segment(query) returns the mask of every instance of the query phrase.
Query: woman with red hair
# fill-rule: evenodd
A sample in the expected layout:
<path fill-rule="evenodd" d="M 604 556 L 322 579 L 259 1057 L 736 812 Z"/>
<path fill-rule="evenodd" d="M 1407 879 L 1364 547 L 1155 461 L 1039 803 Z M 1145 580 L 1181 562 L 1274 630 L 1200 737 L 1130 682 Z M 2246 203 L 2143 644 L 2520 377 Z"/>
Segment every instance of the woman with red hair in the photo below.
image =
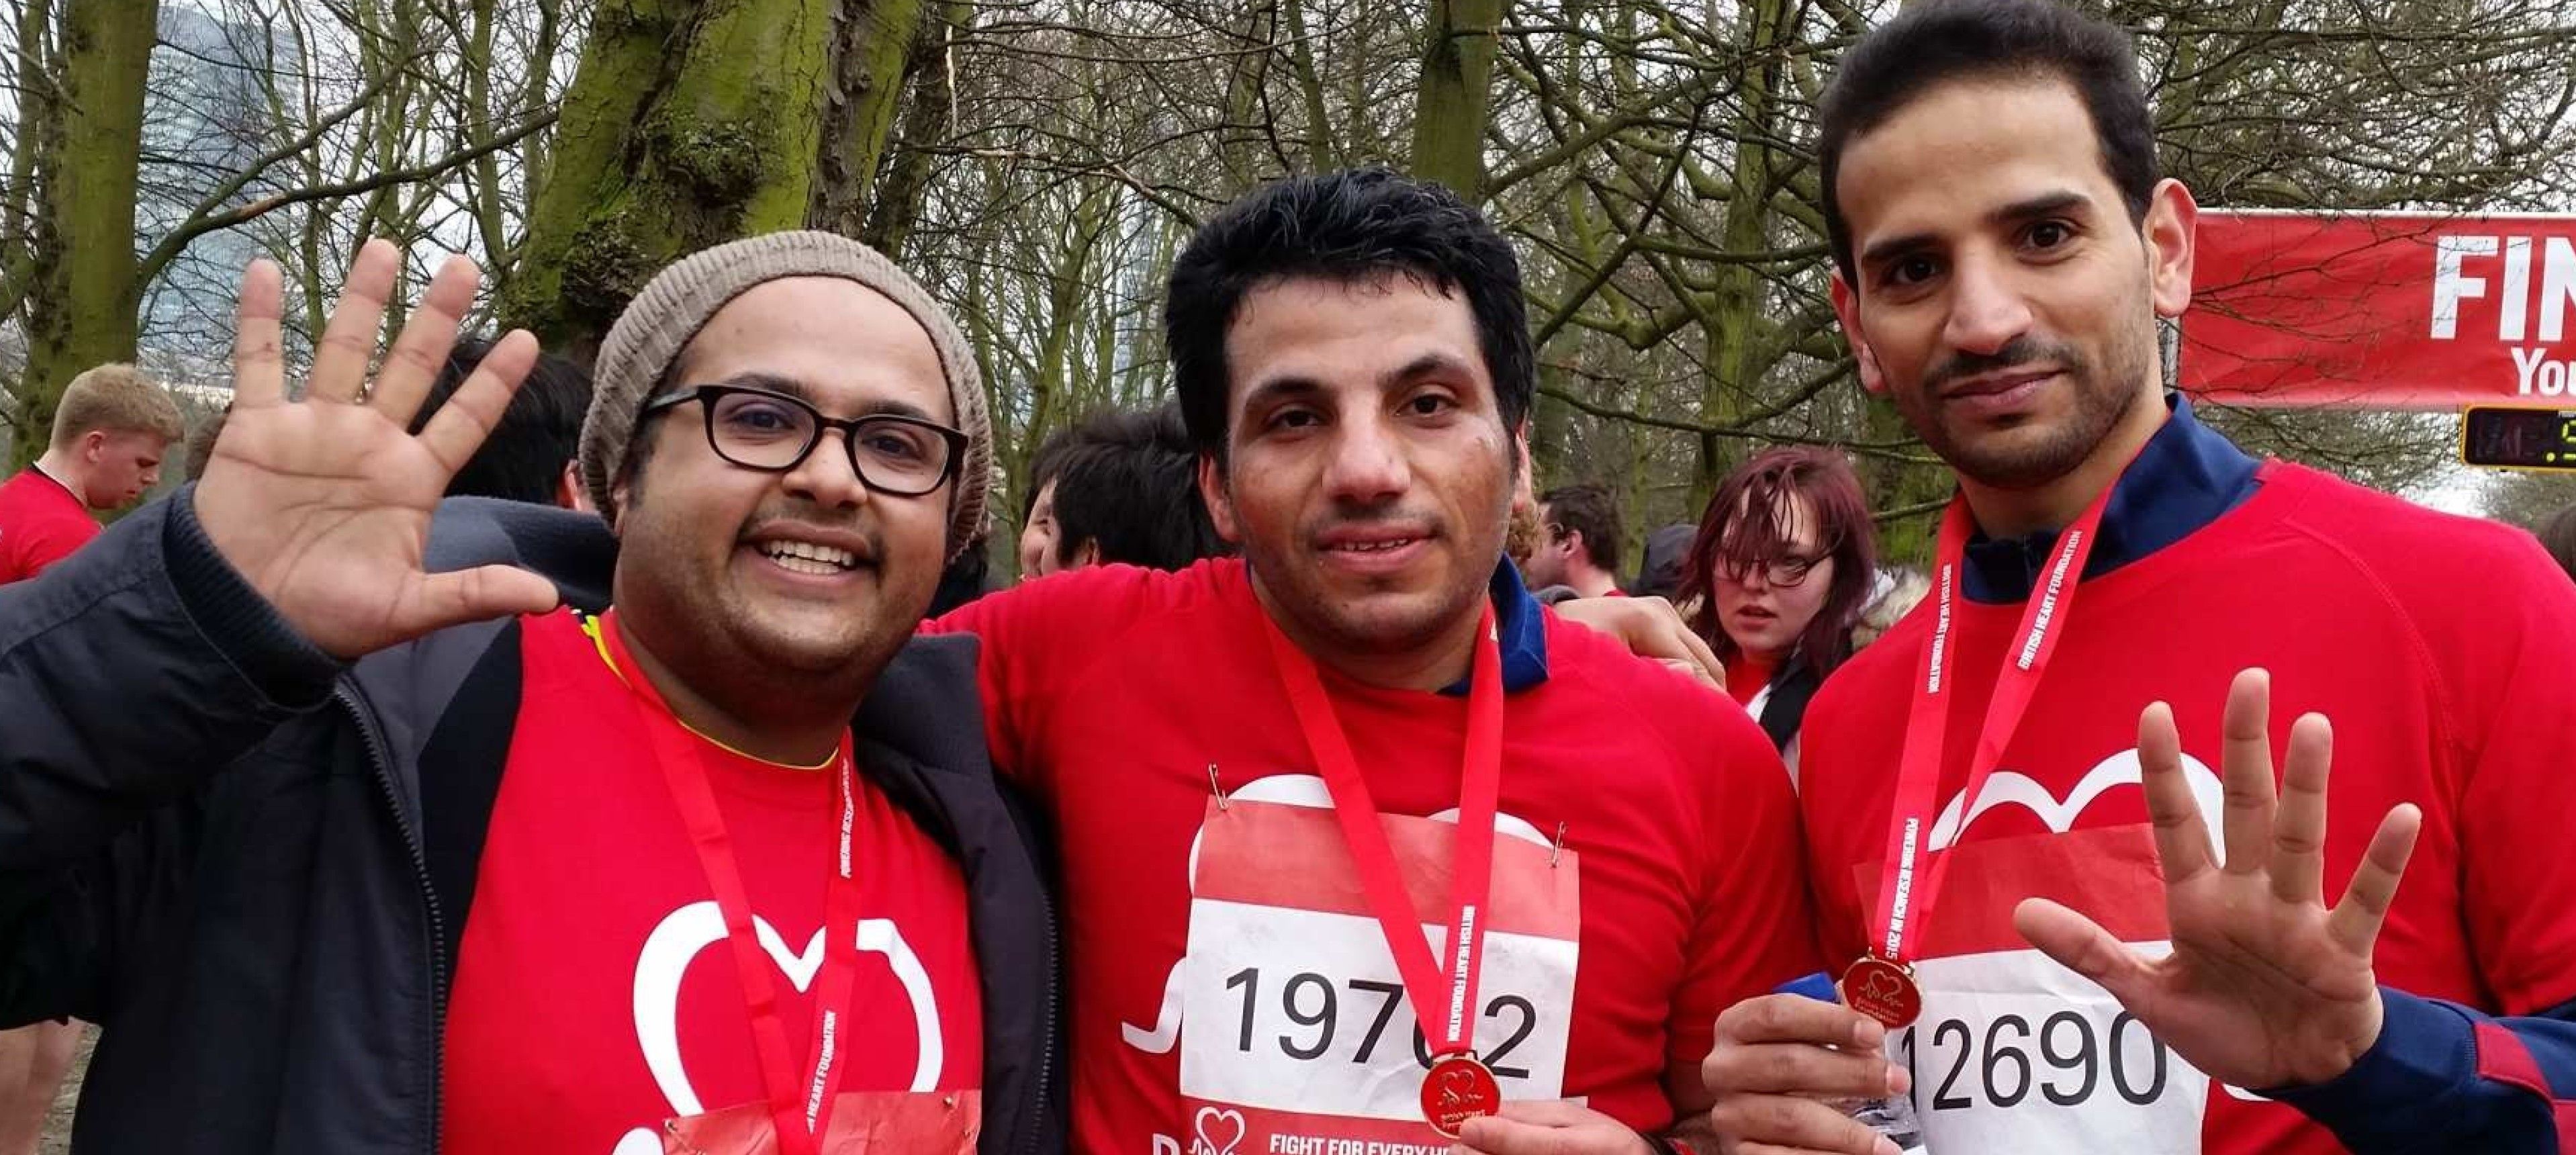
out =
<path fill-rule="evenodd" d="M 1810 447 L 1784 447 L 1759 452 L 1724 478 L 1705 511 L 1685 567 L 1678 599 L 1693 627 L 1725 663 L 1729 692 L 1753 713 L 1795 772 L 1795 742 L 1807 703 L 1823 679 L 1852 652 L 1851 630 L 1873 585 L 1876 558 L 1873 526 L 1855 473 L 1839 454 Z"/>

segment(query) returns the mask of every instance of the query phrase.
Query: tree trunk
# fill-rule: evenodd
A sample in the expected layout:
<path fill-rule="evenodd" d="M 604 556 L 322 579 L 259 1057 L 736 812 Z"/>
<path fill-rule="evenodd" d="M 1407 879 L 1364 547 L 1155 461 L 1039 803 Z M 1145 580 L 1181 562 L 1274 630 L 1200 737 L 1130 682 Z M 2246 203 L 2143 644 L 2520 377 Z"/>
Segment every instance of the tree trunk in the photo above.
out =
<path fill-rule="evenodd" d="M 24 419 L 11 450 L 11 465 L 22 465 L 41 453 L 63 388 L 80 372 L 97 364 L 135 358 L 139 293 L 135 222 L 145 85 L 157 28 L 158 0 L 67 0 L 63 10 L 61 103 L 52 145 L 51 179 L 43 195 L 37 253 L 39 286 L 31 303 L 28 371 L 18 408 Z"/>
<path fill-rule="evenodd" d="M 473 119 L 467 130 L 468 138 L 477 146 L 488 144 L 495 134 L 495 109 L 491 90 L 495 12 L 497 0 L 471 0 L 469 30 L 464 62 L 468 113 Z M 499 154 L 484 154 L 472 164 L 467 185 L 473 218 L 488 264 L 497 265 L 509 251 Z"/>
<path fill-rule="evenodd" d="M 1287 31 L 1289 59 L 1307 121 L 1305 160 L 1308 172 L 1319 172 L 1342 167 L 1342 154 L 1326 103 L 1324 87 L 1316 66 L 1313 45 L 1304 15 L 1305 0 L 1284 0 L 1279 11 Z"/>
<path fill-rule="evenodd" d="M 1483 140 L 1491 114 L 1491 78 L 1499 29 L 1507 14 L 1508 0 L 1434 0 L 1421 74 L 1414 128 L 1411 169 L 1416 176 L 1439 181 L 1473 204 L 1482 202 Z"/>
<path fill-rule="evenodd" d="M 1748 254 L 1769 250 L 1767 226 L 1773 192 L 1773 157 L 1766 141 L 1780 139 L 1779 52 L 1787 0 L 1751 0 L 1742 11 L 1745 58 L 1750 64 L 1740 84 L 1741 120 L 1734 134 L 1733 157 L 1720 245 L 1727 253 Z M 1769 285 L 1752 263 L 1732 262 L 1717 265 L 1705 336 L 1707 353 L 1700 420 L 1710 426 L 1731 427 L 1738 422 L 1741 398 L 1756 390 L 1768 367 L 1757 364 L 1753 354 L 1764 319 Z M 1702 509 L 1733 463 L 1735 446 L 1727 439 L 1704 433 L 1698 438 L 1697 468 L 1689 504 Z"/>
<path fill-rule="evenodd" d="M 1245 6 L 1239 52 L 1230 66 L 1224 121 L 1218 133 L 1218 150 L 1227 178 L 1226 191 L 1236 193 L 1253 188 L 1268 167 L 1259 155 L 1267 121 L 1263 98 L 1271 57 L 1277 46 L 1278 0 L 1265 0 Z"/>
<path fill-rule="evenodd" d="M 1954 477 L 1945 466 L 1874 456 L 1861 459 L 1859 471 L 1871 504 L 1880 511 L 1902 509 L 1927 504 L 1947 496 L 1955 487 Z M 1880 563 L 1883 567 L 1905 565 L 1929 570 L 1940 513 L 1935 510 L 1877 524 Z M 1865 403 L 1863 439 L 1882 444 L 1910 438 L 1913 433 L 1891 402 L 1873 396 Z"/>
<path fill-rule="evenodd" d="M 903 78 L 922 23 L 924 0 L 843 0 L 835 9 L 834 90 L 828 93 L 810 226 L 854 237 L 861 233 L 904 89 Z"/>
<path fill-rule="evenodd" d="M 37 274 L 29 241 L 38 203 L 34 194 L 40 165 L 56 135 L 59 102 L 54 98 L 54 80 L 44 51 L 52 24 L 49 0 L 23 0 L 18 24 L 14 66 L 20 120 L 12 142 L 6 188 L 0 190 L 0 252 L 7 255 L 0 263 L 0 318 L 17 314 Z"/>
<path fill-rule="evenodd" d="M 921 26 L 908 70 L 911 95 L 897 143 L 859 238 L 889 256 L 895 255 L 909 238 L 933 171 L 930 147 L 947 131 L 954 107 L 951 37 L 961 34 L 974 14 L 971 0 L 945 0 L 936 17 Z"/>
<path fill-rule="evenodd" d="M 654 273 L 680 257 L 722 241 L 802 226 L 811 204 L 831 54 L 832 23 L 827 0 L 605 0 L 599 7 L 558 128 L 555 166 L 530 214 L 524 264 L 502 304 L 507 322 L 532 329 L 549 348 L 586 361 L 623 307 Z"/>

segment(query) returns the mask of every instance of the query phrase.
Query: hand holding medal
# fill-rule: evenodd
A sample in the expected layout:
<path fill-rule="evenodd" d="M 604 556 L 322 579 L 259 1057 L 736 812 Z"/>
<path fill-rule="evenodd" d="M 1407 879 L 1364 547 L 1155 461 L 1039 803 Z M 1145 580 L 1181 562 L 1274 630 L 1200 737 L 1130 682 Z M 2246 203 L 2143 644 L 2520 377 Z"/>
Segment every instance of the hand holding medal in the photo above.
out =
<path fill-rule="evenodd" d="M 1905 1095 L 1913 1087 L 1909 1071 L 1888 1061 L 1883 1048 L 1888 1030 L 1877 1020 L 1846 1006 L 1804 994 L 1782 993 L 1746 1000 L 1724 1011 L 1717 1020 L 1713 1050 L 1702 1065 L 1702 1081 L 1715 1102 L 1707 1117 L 1721 1139 L 1721 1150 L 1736 1150 L 1727 1141 L 1764 1144 L 1770 1149 L 1850 1155 L 1901 1155 L 1900 1146 L 1833 1103 Z"/>

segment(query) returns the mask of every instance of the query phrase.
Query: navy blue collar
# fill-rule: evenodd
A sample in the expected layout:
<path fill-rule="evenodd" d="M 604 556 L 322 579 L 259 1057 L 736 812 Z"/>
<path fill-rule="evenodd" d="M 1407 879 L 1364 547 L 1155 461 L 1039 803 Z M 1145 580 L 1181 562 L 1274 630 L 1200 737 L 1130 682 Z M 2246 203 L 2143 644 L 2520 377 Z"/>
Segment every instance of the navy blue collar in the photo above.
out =
<path fill-rule="evenodd" d="M 2241 504 L 2258 489 L 2256 460 L 2195 418 L 2188 400 L 2175 393 L 2167 398 L 2172 413 L 2116 483 L 2082 578 L 2095 579 L 2169 546 Z M 1991 539 L 1978 532 L 1967 545 L 1962 585 L 1967 600 L 1986 603 L 2026 602 L 2049 559 L 2059 531 L 2047 530 L 2017 538 Z"/>
<path fill-rule="evenodd" d="M 1489 593 L 1495 612 L 1504 688 L 1507 693 L 1518 693 L 1546 682 L 1548 675 L 1545 619 L 1540 602 L 1532 595 L 1508 557 L 1499 563 L 1489 583 Z M 1439 691 L 1446 696 L 1465 697 L 1471 685 L 1465 678 Z"/>

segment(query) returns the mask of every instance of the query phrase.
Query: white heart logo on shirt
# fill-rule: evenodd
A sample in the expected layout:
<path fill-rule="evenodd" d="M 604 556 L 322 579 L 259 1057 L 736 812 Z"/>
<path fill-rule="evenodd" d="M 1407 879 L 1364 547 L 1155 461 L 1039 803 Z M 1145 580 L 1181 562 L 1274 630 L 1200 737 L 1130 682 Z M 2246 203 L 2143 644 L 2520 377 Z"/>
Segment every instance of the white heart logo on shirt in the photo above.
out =
<path fill-rule="evenodd" d="M 674 1117 L 698 1116 L 707 1110 L 687 1077 L 678 1039 L 677 1004 L 681 982 L 690 964 L 708 947 L 728 938 L 721 911 L 714 901 L 699 901 L 677 908 L 654 928 L 638 955 L 633 985 L 633 1008 L 638 1045 Z M 857 949 L 882 955 L 910 998 L 918 1041 L 917 1061 L 910 1090 L 917 1093 L 937 1089 L 944 1063 L 944 1041 L 936 1001 L 927 971 L 891 919 L 864 919 L 857 929 Z M 756 913 L 752 918 L 756 940 L 798 993 L 807 992 L 825 957 L 825 939 L 818 928 L 802 952 L 790 953 L 782 936 Z"/>
<path fill-rule="evenodd" d="M 2016 771 L 1998 770 L 1990 775 L 1972 805 L 1967 805 L 1964 791 L 1951 797 L 1932 830 L 1927 849 L 1934 851 L 1950 848 L 1977 818 L 2004 805 L 2018 806 L 2038 816 L 2053 832 L 2067 833 L 2091 802 L 2115 787 L 2142 785 L 2143 771 L 2138 751 L 2133 748 L 2111 755 L 2086 772 L 2062 799 L 2030 777 Z M 2187 752 L 2180 757 L 2184 775 L 2209 831 L 2213 857 L 2223 864 L 2224 846 L 2220 824 L 2223 791 L 2217 774 Z"/>
<path fill-rule="evenodd" d="M 1291 773 L 1265 776 L 1251 781 L 1226 795 L 1229 800 L 1280 804 L 1330 810 L 1333 806 L 1328 786 L 1319 775 Z M 1167 973 L 1164 995 L 1151 1028 L 1121 1021 L 1121 1036 L 1128 1045 L 1151 1054 L 1168 1054 L 1178 1042 L 1180 1029 L 1181 965 L 1178 961 Z M 1552 844 L 1533 824 L 1505 811 L 1495 815 L 1496 833 L 1546 848 Z M 1187 863 L 1188 877 L 1196 882 L 1202 832 L 1194 835 Z M 1460 810 L 1454 807 L 1425 816 L 1431 820 L 1458 823 Z"/>

